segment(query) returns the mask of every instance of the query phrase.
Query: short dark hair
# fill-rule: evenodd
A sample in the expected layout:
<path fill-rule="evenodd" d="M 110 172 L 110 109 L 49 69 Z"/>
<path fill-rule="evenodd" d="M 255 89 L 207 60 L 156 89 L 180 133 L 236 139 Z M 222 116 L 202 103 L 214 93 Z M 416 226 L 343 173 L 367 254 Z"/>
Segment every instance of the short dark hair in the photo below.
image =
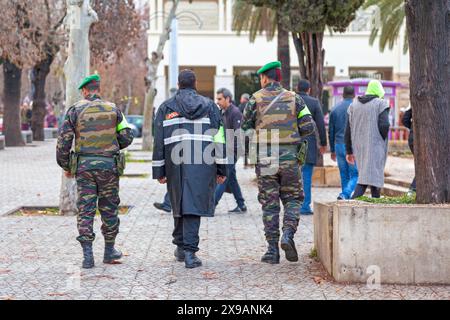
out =
<path fill-rule="evenodd" d="M 100 83 L 95 81 L 92 81 L 86 85 L 85 88 L 89 91 L 96 91 L 100 89 Z"/>
<path fill-rule="evenodd" d="M 301 79 L 298 84 L 297 88 L 298 92 L 305 93 L 311 88 L 311 85 L 309 81 L 305 79 Z"/>
<path fill-rule="evenodd" d="M 276 68 L 274 68 L 262 73 L 265 75 L 271 80 L 277 81 L 278 83 L 281 79 L 281 70 Z"/>
<path fill-rule="evenodd" d="M 230 90 L 229 90 L 225 88 L 220 88 L 217 92 L 217 94 L 222 94 L 225 99 L 229 98 L 230 102 L 232 102 L 233 98 L 233 96 Z"/>
<path fill-rule="evenodd" d="M 353 86 L 345 86 L 343 90 L 343 97 L 346 98 L 351 98 L 355 97 L 355 90 Z"/>
<path fill-rule="evenodd" d="M 196 76 L 193 70 L 185 69 L 180 72 L 178 79 L 178 84 L 180 89 L 195 89 L 196 81 Z"/>

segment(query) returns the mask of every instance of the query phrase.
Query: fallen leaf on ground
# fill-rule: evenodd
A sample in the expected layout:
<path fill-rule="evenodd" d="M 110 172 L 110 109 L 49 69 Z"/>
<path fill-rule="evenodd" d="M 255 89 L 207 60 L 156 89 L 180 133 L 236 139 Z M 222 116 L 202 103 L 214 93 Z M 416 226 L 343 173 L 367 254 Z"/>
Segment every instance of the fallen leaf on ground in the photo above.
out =
<path fill-rule="evenodd" d="M 321 284 L 325 281 L 324 280 L 322 277 L 316 277 L 318 276 L 314 277 L 314 281 L 315 283 L 320 285 Z"/>
<path fill-rule="evenodd" d="M 0 274 L 5 274 L 11 272 L 11 270 L 5 269 L 0 269 Z"/>
<path fill-rule="evenodd" d="M 0 300 L 15 300 L 15 298 L 10 296 L 0 296 Z"/>
<path fill-rule="evenodd" d="M 203 278 L 208 279 L 217 279 L 218 277 L 216 273 L 214 272 L 203 272 L 202 274 Z"/>
<path fill-rule="evenodd" d="M 173 278 L 171 279 L 166 283 L 165 284 L 165 285 L 169 285 L 173 284 L 177 282 L 177 279 Z"/>

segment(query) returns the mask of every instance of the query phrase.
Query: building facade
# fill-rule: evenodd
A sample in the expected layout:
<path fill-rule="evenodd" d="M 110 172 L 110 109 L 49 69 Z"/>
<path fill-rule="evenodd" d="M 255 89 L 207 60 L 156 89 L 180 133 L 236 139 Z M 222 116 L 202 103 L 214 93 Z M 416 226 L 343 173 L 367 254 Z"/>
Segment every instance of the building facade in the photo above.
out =
<path fill-rule="evenodd" d="M 254 72 L 263 64 L 277 59 L 277 47 L 276 40 L 268 42 L 265 35 L 259 35 L 254 43 L 250 43 L 248 34 L 244 32 L 239 35 L 232 29 L 233 11 L 233 0 L 196 0 L 191 3 L 187 0 L 181 2 L 177 12 L 178 20 L 178 62 L 181 69 L 186 68 L 193 69 L 198 75 L 198 89 L 200 93 L 213 98 L 216 90 L 223 86 L 238 94 L 255 86 Z M 384 53 L 379 52 L 378 43 L 370 47 L 369 42 L 371 26 L 376 19 L 376 10 L 358 11 L 357 17 L 345 33 L 326 34 L 324 39 L 325 57 L 325 81 L 367 77 L 403 82 L 405 86 L 399 93 L 398 102 L 399 109 L 409 105 L 409 55 L 403 53 L 404 28 L 393 50 L 386 49 Z M 173 2 L 165 0 L 150 0 L 149 54 L 155 50 L 164 24 L 164 16 L 170 9 Z M 169 44 L 165 48 L 164 59 L 158 71 L 156 107 L 169 96 L 168 66 L 170 53 Z M 299 78 L 297 57 L 294 45 L 291 42 L 292 83 Z"/>

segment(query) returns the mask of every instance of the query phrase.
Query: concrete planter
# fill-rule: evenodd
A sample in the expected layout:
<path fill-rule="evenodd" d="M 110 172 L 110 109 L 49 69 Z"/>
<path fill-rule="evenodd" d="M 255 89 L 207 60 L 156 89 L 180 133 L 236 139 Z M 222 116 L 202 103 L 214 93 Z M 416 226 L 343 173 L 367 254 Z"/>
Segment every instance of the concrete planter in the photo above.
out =
<path fill-rule="evenodd" d="M 378 205 L 350 202 L 341 202 L 337 203 L 314 203 L 314 236 L 318 257 L 330 275 L 338 282 L 349 282 L 364 283 L 371 282 L 377 279 L 382 283 L 389 284 L 450 284 L 450 206 L 437 206 L 415 205 L 408 206 L 390 205 Z"/>
<path fill-rule="evenodd" d="M 312 182 L 313 187 L 341 187 L 340 179 L 340 175 L 338 167 L 331 166 L 328 166 L 324 167 L 315 167 L 314 170 Z"/>

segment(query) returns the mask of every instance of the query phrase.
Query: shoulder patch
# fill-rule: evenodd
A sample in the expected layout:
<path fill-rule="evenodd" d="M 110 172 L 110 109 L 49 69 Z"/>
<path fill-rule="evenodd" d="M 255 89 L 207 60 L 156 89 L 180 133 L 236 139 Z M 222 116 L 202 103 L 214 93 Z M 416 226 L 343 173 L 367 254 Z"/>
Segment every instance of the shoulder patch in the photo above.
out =
<path fill-rule="evenodd" d="M 165 117 L 166 120 L 170 120 L 180 116 L 181 115 L 177 112 L 173 112 L 171 113 L 166 115 L 166 119 Z"/>

